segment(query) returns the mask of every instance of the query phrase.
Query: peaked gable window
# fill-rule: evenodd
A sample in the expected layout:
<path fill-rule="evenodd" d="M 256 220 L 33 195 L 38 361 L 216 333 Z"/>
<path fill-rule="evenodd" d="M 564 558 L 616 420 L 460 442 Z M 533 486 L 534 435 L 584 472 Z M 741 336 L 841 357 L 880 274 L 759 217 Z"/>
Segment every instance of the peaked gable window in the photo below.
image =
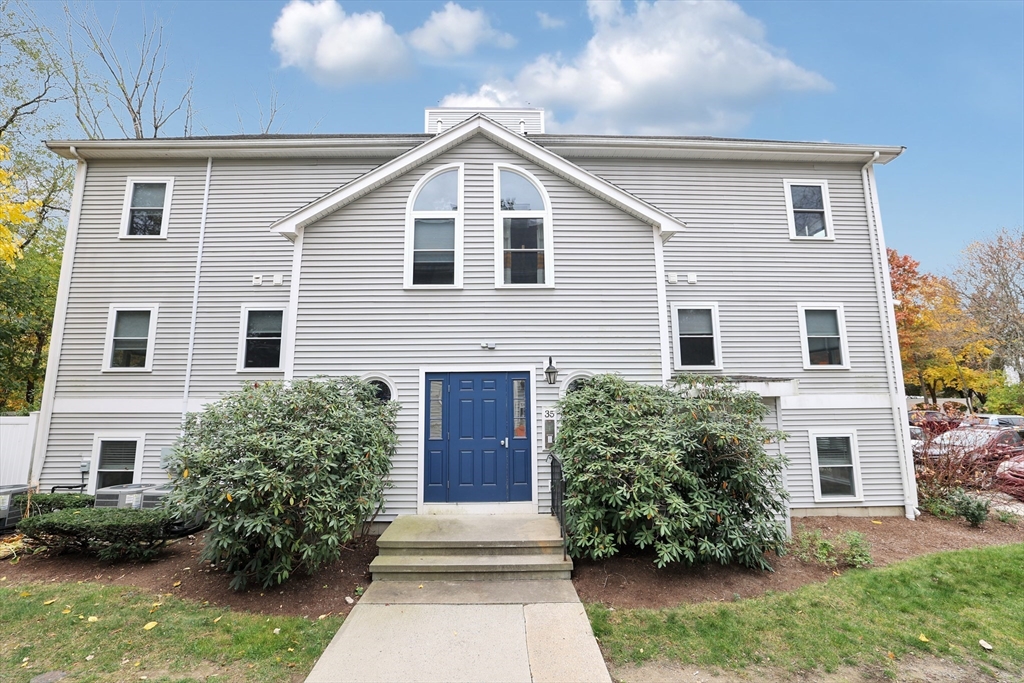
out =
<path fill-rule="evenodd" d="M 405 287 L 420 286 L 462 287 L 462 170 L 460 164 L 441 168 L 428 175 L 418 183 L 411 196 L 407 222 Z"/>
<path fill-rule="evenodd" d="M 496 233 L 496 279 L 498 286 L 553 286 L 551 216 L 549 202 L 540 183 L 524 170 L 496 164 L 495 171 L 497 228 Z"/>
<path fill-rule="evenodd" d="M 171 199 L 173 189 L 173 178 L 129 178 L 127 182 L 120 238 L 166 238 Z"/>

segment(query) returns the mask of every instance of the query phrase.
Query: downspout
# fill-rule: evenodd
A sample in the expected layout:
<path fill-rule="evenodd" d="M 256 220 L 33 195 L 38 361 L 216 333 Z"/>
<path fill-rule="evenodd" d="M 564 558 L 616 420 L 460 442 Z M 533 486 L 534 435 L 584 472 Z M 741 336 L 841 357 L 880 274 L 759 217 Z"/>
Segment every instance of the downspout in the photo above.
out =
<path fill-rule="evenodd" d="M 286 348 L 283 379 L 289 383 L 294 377 L 294 373 L 297 327 L 300 281 L 303 245 L 304 228 L 298 227 L 293 249 L 292 269 L 290 278 L 289 300 L 287 312 L 285 350 Z"/>
<path fill-rule="evenodd" d="M 905 516 L 912 521 L 918 515 L 916 482 L 914 478 L 913 457 L 910 447 L 909 420 L 904 396 L 905 390 L 891 292 L 891 286 L 874 177 L 873 166 L 879 157 L 879 152 L 875 151 L 870 160 L 862 167 L 861 172 L 867 215 L 881 326 L 885 341 L 884 348 L 885 362 L 892 417 L 896 430 L 899 464 L 904 493 Z"/>
<path fill-rule="evenodd" d="M 187 354 L 183 393 L 183 399 L 181 415 L 182 429 L 188 409 L 191 375 L 193 364 L 201 274 L 202 261 L 207 221 L 210 189 L 212 173 L 212 157 L 208 157 L 202 208 L 199 230 L 196 262 Z"/>
<path fill-rule="evenodd" d="M 64 331 L 66 320 L 71 279 L 88 164 L 86 160 L 77 153 L 76 147 L 72 145 L 69 149 L 71 155 L 78 161 L 71 206 L 63 253 L 54 312 L 54 319 L 51 335 L 39 417 L 30 466 L 30 486 L 38 487 L 46 452 L 53 410 L 59 362 L 61 355 Z"/>

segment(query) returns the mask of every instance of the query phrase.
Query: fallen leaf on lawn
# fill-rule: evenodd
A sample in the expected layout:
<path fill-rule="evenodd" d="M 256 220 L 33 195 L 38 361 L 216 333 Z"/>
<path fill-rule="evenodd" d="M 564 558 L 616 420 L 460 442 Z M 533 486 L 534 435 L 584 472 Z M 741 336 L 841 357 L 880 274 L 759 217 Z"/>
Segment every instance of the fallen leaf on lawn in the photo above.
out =
<path fill-rule="evenodd" d="M 45 606 L 51 605 L 52 604 L 56 602 L 56 599 L 53 599 L 46 601 L 42 604 Z"/>
<path fill-rule="evenodd" d="M 173 587 L 178 587 L 180 586 L 182 582 L 180 580 L 174 583 L 173 582 Z"/>
<path fill-rule="evenodd" d="M 280 628 L 275 628 L 273 631 L 273 632 L 275 635 L 280 634 Z"/>
<path fill-rule="evenodd" d="M 895 655 L 894 653 L 890 651 L 887 656 L 891 659 L 895 660 Z"/>
<path fill-rule="evenodd" d="M 99 620 L 99 618 L 95 616 L 91 616 L 89 617 L 88 618 L 88 622 L 98 622 Z"/>
<path fill-rule="evenodd" d="M 927 638 L 923 633 L 919 635 L 919 640 L 923 642 L 930 642 L 930 640 L 931 639 Z"/>
<path fill-rule="evenodd" d="M 67 614 L 71 613 L 72 610 L 68 609 L 64 609 L 63 611 L 62 609 L 62 614 Z"/>
<path fill-rule="evenodd" d="M 986 650 L 990 651 L 994 648 L 991 644 L 984 640 L 979 640 L 979 645 L 985 649 Z"/>
<path fill-rule="evenodd" d="M 93 660 L 95 656 L 91 654 L 85 658 L 87 662 L 88 661 L 92 661 Z"/>
<path fill-rule="evenodd" d="M 318 620 L 322 620 L 326 618 L 327 618 L 328 615 L 326 614 L 322 614 L 318 616 Z"/>
<path fill-rule="evenodd" d="M 155 621 L 151 621 L 144 625 L 143 628 L 145 630 L 151 630 L 159 624 Z"/>
<path fill-rule="evenodd" d="M 294 652 L 295 651 L 294 648 L 288 648 L 286 649 L 290 652 Z"/>
<path fill-rule="evenodd" d="M 155 602 L 150 605 L 154 608 L 158 608 L 158 607 L 162 606 L 163 603 L 161 602 Z"/>
<path fill-rule="evenodd" d="M 213 623 L 218 623 L 222 618 L 222 616 L 219 616 L 213 620 Z"/>
<path fill-rule="evenodd" d="M 20 597 L 24 598 L 29 597 L 32 595 L 30 592 L 24 591 L 20 593 Z"/>

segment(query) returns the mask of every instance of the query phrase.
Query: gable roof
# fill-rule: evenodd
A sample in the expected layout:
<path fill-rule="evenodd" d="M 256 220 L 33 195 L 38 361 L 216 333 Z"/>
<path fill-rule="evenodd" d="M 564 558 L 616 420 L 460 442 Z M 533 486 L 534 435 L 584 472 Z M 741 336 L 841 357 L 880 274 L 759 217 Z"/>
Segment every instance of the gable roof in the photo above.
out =
<path fill-rule="evenodd" d="M 573 164 L 557 154 L 498 124 L 483 115 L 477 115 L 340 187 L 280 219 L 271 225 L 271 230 L 294 240 L 302 229 L 417 167 L 456 147 L 476 135 L 480 135 L 528 160 L 653 227 L 665 242 L 676 232 L 685 230 L 685 223 L 605 180 Z"/>

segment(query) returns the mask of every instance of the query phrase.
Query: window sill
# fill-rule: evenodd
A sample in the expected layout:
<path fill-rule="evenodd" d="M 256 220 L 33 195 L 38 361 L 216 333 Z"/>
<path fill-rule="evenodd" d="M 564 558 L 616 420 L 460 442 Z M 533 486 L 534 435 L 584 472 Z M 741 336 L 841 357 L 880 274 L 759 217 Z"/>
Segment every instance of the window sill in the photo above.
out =
<path fill-rule="evenodd" d="M 864 501 L 863 495 L 857 496 L 830 496 L 826 497 L 817 494 L 814 499 L 816 504 L 826 504 L 859 503 L 863 503 Z"/>
<path fill-rule="evenodd" d="M 118 236 L 120 240 L 166 240 L 167 238 L 166 234 L 156 235 L 126 235 L 122 234 Z"/>
<path fill-rule="evenodd" d="M 721 365 L 711 366 L 703 366 L 688 365 L 684 366 L 674 366 L 674 370 L 690 372 L 716 372 L 724 370 Z"/>
<path fill-rule="evenodd" d="M 511 290 L 526 289 L 554 289 L 555 287 L 554 283 L 548 284 L 525 284 L 496 284 L 494 289 L 507 289 Z"/>
<path fill-rule="evenodd" d="M 804 370 L 818 371 L 841 370 L 849 371 L 852 367 L 849 365 L 813 365 L 805 362 L 804 365 Z"/>
<path fill-rule="evenodd" d="M 454 285 L 404 285 L 403 289 L 407 291 L 424 290 L 462 290 L 463 288 L 462 284 Z"/>
<path fill-rule="evenodd" d="M 151 373 L 153 369 L 149 368 L 102 368 L 101 371 L 103 373 Z"/>
<path fill-rule="evenodd" d="M 828 235 L 823 237 L 809 236 L 802 236 L 790 235 L 790 241 L 817 242 L 830 242 L 835 241 L 835 237 L 832 235 Z"/>
<path fill-rule="evenodd" d="M 245 374 L 280 374 L 284 372 L 284 368 L 279 367 L 273 368 L 236 368 L 236 373 Z"/>

